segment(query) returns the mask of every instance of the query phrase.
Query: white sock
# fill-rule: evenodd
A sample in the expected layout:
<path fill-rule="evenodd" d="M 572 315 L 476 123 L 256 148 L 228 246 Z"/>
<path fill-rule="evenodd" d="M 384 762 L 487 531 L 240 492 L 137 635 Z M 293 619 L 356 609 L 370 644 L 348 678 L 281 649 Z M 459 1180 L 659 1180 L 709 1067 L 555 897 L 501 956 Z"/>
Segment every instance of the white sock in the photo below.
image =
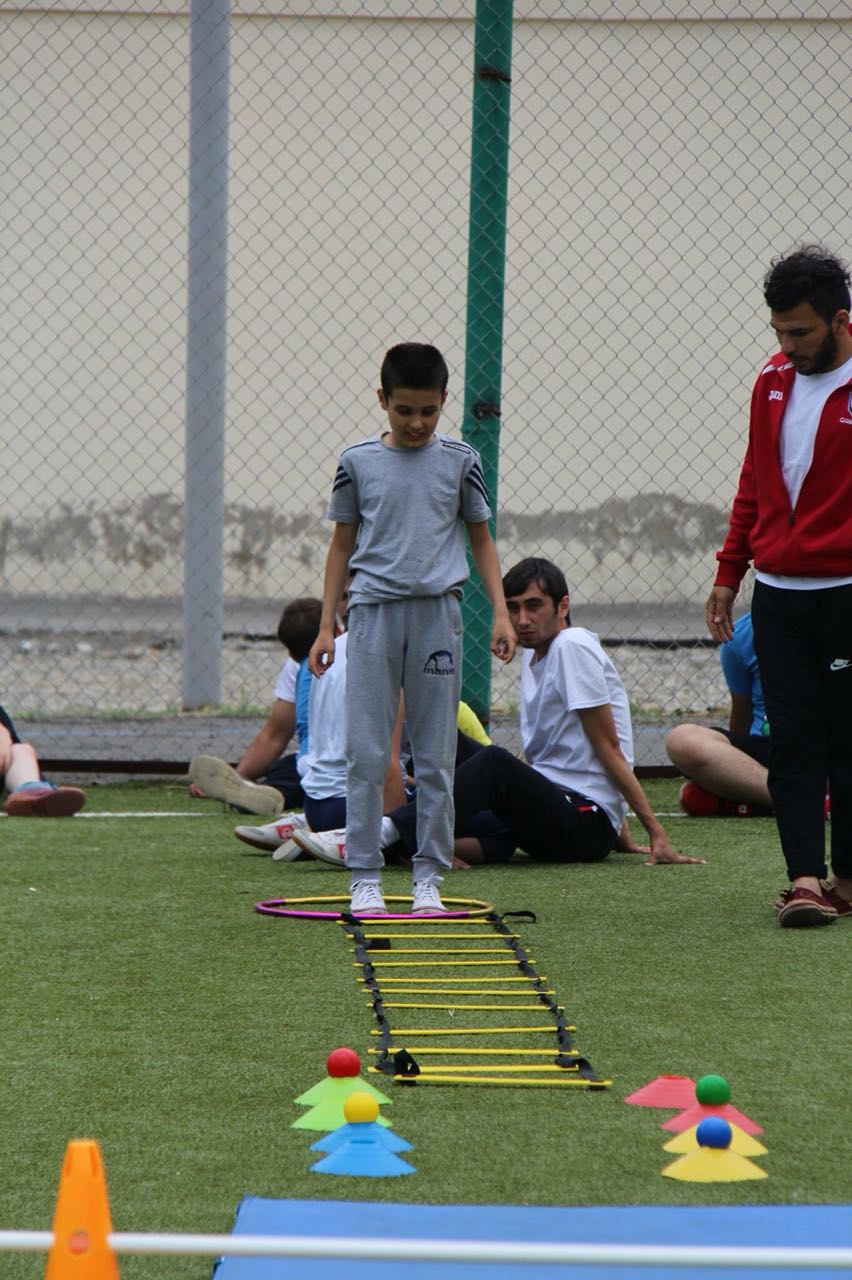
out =
<path fill-rule="evenodd" d="M 350 884 L 350 894 L 355 888 L 356 884 L 363 882 L 368 882 L 375 883 L 381 890 L 381 870 L 364 869 L 362 870 L 358 869 L 353 871 Z"/>
<path fill-rule="evenodd" d="M 392 820 L 388 816 L 383 816 L 381 822 L 380 845 L 383 849 L 388 847 L 398 841 L 400 837 L 399 832 Z"/>

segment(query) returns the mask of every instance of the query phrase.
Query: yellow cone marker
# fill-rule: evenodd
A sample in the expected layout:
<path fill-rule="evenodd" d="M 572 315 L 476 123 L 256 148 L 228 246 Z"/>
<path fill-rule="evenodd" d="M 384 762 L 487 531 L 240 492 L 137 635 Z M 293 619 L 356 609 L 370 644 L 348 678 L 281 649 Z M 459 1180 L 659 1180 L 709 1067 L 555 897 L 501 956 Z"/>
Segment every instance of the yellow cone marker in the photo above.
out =
<path fill-rule="evenodd" d="M 768 1174 L 747 1158 L 729 1149 L 701 1147 L 694 1151 L 681 1156 L 661 1171 L 664 1177 L 691 1182 L 725 1182 L 766 1178 Z"/>
<path fill-rule="evenodd" d="M 693 1128 L 697 1148 L 681 1156 L 662 1171 L 662 1176 L 692 1182 L 716 1182 L 758 1179 L 768 1176 L 764 1170 L 753 1164 L 751 1160 L 732 1148 L 734 1137 L 733 1126 L 724 1118 L 712 1115 Z"/>

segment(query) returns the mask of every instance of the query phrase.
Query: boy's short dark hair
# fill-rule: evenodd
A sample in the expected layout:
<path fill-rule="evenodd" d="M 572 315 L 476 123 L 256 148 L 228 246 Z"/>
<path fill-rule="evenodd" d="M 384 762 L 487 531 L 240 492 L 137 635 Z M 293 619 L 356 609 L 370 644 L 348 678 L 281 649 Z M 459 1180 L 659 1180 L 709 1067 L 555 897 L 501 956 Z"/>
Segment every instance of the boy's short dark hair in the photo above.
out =
<path fill-rule="evenodd" d="M 555 606 L 569 594 L 568 584 L 562 571 L 550 561 L 536 557 L 528 557 L 507 571 L 502 581 L 504 595 L 507 599 L 521 594 L 532 584 L 538 585 L 544 594 L 553 600 Z"/>
<path fill-rule="evenodd" d="M 294 660 L 300 662 L 307 656 L 319 630 L 322 611 L 322 603 L 318 598 L 296 598 L 284 607 L 278 626 L 277 635 L 282 645 L 287 649 Z"/>
<path fill-rule="evenodd" d="M 441 352 L 434 346 L 417 343 L 402 343 L 391 348 L 386 352 L 381 368 L 381 385 L 385 396 L 389 398 L 398 387 L 420 390 L 439 389 L 443 395 L 447 388 L 449 375 L 447 364 Z"/>
<path fill-rule="evenodd" d="M 811 244 L 802 246 L 788 255 L 774 259 L 764 279 L 764 297 L 771 311 L 782 314 L 802 303 L 808 303 L 823 320 L 830 322 L 839 310 L 850 310 L 850 275 L 847 265 L 821 245 Z"/>

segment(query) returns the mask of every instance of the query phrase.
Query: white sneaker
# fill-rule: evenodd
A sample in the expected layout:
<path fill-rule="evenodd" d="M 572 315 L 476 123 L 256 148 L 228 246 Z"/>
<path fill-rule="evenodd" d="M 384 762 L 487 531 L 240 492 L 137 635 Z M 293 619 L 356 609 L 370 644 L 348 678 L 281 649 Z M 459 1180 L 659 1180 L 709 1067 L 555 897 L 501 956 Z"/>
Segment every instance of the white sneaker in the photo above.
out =
<path fill-rule="evenodd" d="M 375 916 L 387 914 L 387 908 L 382 893 L 380 882 L 373 880 L 367 881 L 361 880 L 353 882 L 351 889 L 351 898 L 350 909 L 353 915 L 360 916 Z"/>
<path fill-rule="evenodd" d="M 189 777 L 209 798 L 218 799 L 226 803 L 260 816 L 274 816 L 282 813 L 283 795 L 276 788 L 255 783 L 243 778 L 224 759 L 203 755 L 194 758 L 189 765 Z"/>
<path fill-rule="evenodd" d="M 443 904 L 438 889 L 442 881 L 442 877 L 434 875 L 415 882 L 413 888 L 412 915 L 444 913 L 446 909 Z"/>
<path fill-rule="evenodd" d="M 295 831 L 292 838 L 298 847 L 317 859 L 345 870 L 345 829 L 339 829 L 316 833 L 303 830 Z"/>
<path fill-rule="evenodd" d="M 298 847 L 290 848 L 294 831 L 306 828 L 306 820 L 303 813 L 294 812 L 285 814 L 275 822 L 261 826 L 239 826 L 234 829 L 235 836 L 240 840 L 256 848 L 273 852 L 273 859 L 290 861 L 299 856 L 301 852 Z"/>

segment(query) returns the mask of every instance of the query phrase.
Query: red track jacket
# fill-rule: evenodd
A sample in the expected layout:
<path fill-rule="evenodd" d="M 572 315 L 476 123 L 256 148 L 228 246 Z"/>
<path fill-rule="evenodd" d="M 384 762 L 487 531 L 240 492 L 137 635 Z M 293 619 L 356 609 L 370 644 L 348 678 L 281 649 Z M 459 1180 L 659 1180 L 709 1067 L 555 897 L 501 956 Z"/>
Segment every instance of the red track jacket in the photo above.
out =
<path fill-rule="evenodd" d="M 804 577 L 836 577 L 852 575 L 852 380 L 834 391 L 826 400 L 816 436 L 812 464 L 804 480 L 795 509 L 791 508 L 780 464 L 779 449 L 782 420 L 795 377 L 794 367 L 779 352 L 760 373 L 752 393 L 748 447 L 732 509 L 729 528 L 722 550 L 716 554 L 719 565 L 715 584 L 737 590 L 751 560 L 763 572 Z"/>

